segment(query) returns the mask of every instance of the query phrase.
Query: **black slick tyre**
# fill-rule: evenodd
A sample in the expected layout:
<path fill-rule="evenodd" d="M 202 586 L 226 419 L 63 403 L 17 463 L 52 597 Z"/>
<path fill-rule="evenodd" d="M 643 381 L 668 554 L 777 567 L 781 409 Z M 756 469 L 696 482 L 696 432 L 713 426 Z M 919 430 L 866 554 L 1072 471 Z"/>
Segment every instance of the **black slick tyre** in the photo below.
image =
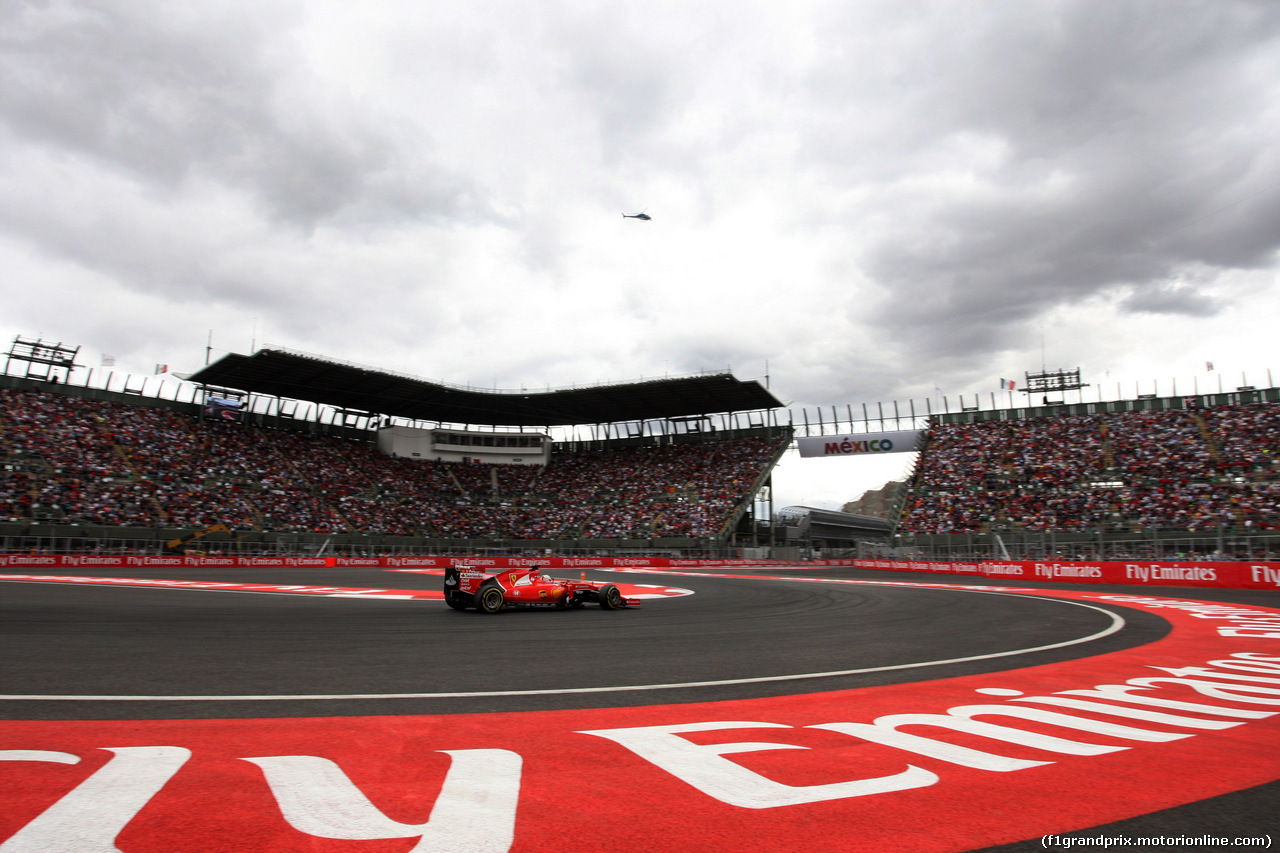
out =
<path fill-rule="evenodd" d="M 624 606 L 623 598 L 618 588 L 612 584 L 605 584 L 598 592 L 600 608 L 610 610 L 617 610 Z"/>
<path fill-rule="evenodd" d="M 502 608 L 504 601 L 504 596 L 502 591 L 499 587 L 493 586 L 485 589 L 479 592 L 476 599 L 476 605 L 478 609 L 485 613 L 496 613 Z"/>

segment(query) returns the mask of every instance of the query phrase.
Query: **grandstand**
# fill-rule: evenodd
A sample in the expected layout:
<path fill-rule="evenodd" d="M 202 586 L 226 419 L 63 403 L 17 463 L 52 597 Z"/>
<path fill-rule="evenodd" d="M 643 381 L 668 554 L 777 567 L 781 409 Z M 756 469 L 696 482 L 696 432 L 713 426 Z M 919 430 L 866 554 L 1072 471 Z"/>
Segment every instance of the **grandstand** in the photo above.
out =
<path fill-rule="evenodd" d="M 155 552 L 187 536 L 201 549 L 250 553 L 548 553 L 804 556 L 818 547 L 832 556 L 1007 558 L 1205 555 L 1250 558 L 1280 551 L 1280 389 L 1243 387 L 1231 392 L 1038 405 L 984 409 L 961 398 L 960 410 L 907 407 L 876 405 L 880 428 L 927 427 L 926 439 L 906 488 L 896 489 L 885 519 L 800 506 L 773 512 L 771 472 L 800 431 L 766 388 L 723 373 L 534 392 L 495 392 L 456 387 L 279 349 L 226 357 L 189 377 L 172 399 L 125 384 L 122 391 L 69 382 L 77 349 L 25 340 L 9 357 L 29 364 L 26 373 L 0 375 L 0 550 Z M 831 406 L 829 419 L 804 417 L 803 435 L 868 433 L 876 419 L 864 404 L 860 425 L 848 406 L 848 433 Z"/>
<path fill-rule="evenodd" d="M 198 548 L 248 554 L 317 551 L 373 553 L 508 552 L 609 552 L 724 553 L 755 542 L 755 501 L 791 439 L 791 428 L 768 423 L 768 410 L 781 405 L 762 387 L 724 374 L 518 395 L 465 391 L 290 353 L 267 351 L 217 362 L 193 377 L 203 399 L 181 402 L 79 387 L 42 378 L 5 376 L 0 391 L 0 438 L 4 449 L 0 479 L 0 532 L 8 550 L 154 552 L 168 542 L 221 524 L 230 529 L 200 538 Z M 476 448 L 464 461 L 391 455 L 378 449 L 379 432 L 431 426 L 437 439 Z M 245 402 L 287 390 L 339 412 L 329 423 L 294 417 L 284 397 L 265 410 Z M 555 443 L 545 455 L 542 434 L 525 427 L 589 423 L 593 438 Z M 538 447 L 538 465 L 491 461 L 495 454 L 527 453 Z"/>
<path fill-rule="evenodd" d="M 924 551 L 999 557 L 1014 551 L 1044 555 L 1141 555 L 1206 554 L 1244 556 L 1272 553 L 1280 544 L 1280 391 L 1245 388 L 1229 394 L 1186 396 L 1046 407 L 1042 409 L 960 413 L 934 419 L 903 504 L 897 532 L 899 538 Z"/>

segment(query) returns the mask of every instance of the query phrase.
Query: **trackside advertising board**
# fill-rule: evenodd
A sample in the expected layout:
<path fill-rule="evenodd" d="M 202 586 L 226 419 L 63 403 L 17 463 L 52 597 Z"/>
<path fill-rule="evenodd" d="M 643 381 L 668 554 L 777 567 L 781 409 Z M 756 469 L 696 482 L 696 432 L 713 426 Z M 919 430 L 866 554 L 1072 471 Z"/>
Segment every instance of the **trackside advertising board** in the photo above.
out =
<path fill-rule="evenodd" d="M 1009 580 L 1068 582 L 1149 586 L 1245 589 L 1280 589 L 1280 563 L 1198 562 L 1105 561 L 1095 562 L 1009 561 L 935 562 L 900 560 L 849 560 L 847 564 L 867 569 L 976 575 Z"/>
<path fill-rule="evenodd" d="M 162 556 L 120 555 L 0 555 L 0 570 L 115 568 L 361 568 L 409 571 L 463 565 L 490 571 L 538 566 L 550 570 L 642 570 L 759 567 L 817 568 L 838 567 L 961 575 L 975 575 L 1012 581 L 1041 581 L 1174 587 L 1280 590 L 1280 562 L 1252 562 L 1104 561 L 1100 562 L 1030 561 L 957 561 L 820 559 L 803 562 L 770 560 L 646 557 L 481 557 L 452 556 L 304 557 Z"/>
<path fill-rule="evenodd" d="M 457 564 L 493 571 L 511 568 L 589 569 L 623 568 L 722 567 L 782 564 L 778 561 L 739 559 L 687 559 L 660 557 L 556 557 L 418 556 L 345 557 L 290 557 L 158 555 L 0 555 L 0 569 L 123 568 L 319 568 L 332 567 L 384 569 L 442 569 Z"/>
<path fill-rule="evenodd" d="M 922 440 L 923 431 L 901 431 L 797 438 L 797 444 L 801 457 L 814 457 L 868 455 L 875 455 L 887 453 L 910 452 L 917 450 Z"/>

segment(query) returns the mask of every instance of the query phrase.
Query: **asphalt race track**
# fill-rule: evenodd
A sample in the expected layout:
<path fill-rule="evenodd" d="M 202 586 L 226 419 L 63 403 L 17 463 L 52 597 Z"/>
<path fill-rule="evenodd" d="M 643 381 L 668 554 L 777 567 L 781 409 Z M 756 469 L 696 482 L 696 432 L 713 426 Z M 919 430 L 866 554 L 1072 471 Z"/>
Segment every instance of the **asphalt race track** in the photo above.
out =
<path fill-rule="evenodd" d="M 1280 593 L 1019 583 L 1016 589 L 970 578 L 851 569 L 769 568 L 704 573 L 587 571 L 589 579 L 690 588 L 694 595 L 655 599 L 622 611 L 511 609 L 492 615 L 449 610 L 441 600 L 364 599 L 281 593 L 9 581 L 0 584 L 0 788 L 18 809 L 0 828 L 0 852 L 28 852 L 38 837 L 55 838 L 52 801 L 89 771 L 46 790 L 44 762 L 123 762 L 144 744 L 206 756 L 224 748 L 246 773 L 251 755 L 336 753 L 330 727 L 381 745 L 411 729 L 454 730 L 469 744 L 486 731 L 565 726 L 603 752 L 603 767 L 638 749 L 622 732 L 673 720 L 804 720 L 750 725 L 836 731 L 830 703 L 841 696 L 840 714 L 884 694 L 913 712 L 953 704 L 951 685 L 981 683 L 986 699 L 1018 695 L 999 679 L 1030 674 L 1045 683 L 1074 669 L 1168 646 L 1180 636 L 1171 612 L 1101 597 L 1131 595 L 1280 609 Z M 761 840 L 764 849 L 830 850 L 1045 849 L 1045 833 L 1067 837 L 1219 836 L 1280 838 L 1280 760 L 1242 740 L 1224 741 L 1225 767 L 1247 754 L 1241 780 L 1267 780 L 1203 798 L 1194 794 L 1170 808 L 1132 807 L 1124 820 L 1086 822 L 1118 811 L 1101 805 L 1067 821 L 1050 783 L 1018 785 L 1033 776 L 1029 749 L 1016 755 L 1019 771 L 978 774 L 1010 789 L 993 795 L 1023 802 L 1016 829 L 923 830 L 921 836 L 881 826 L 891 843 L 859 826 L 866 816 L 813 810 L 787 829 L 787 844 Z M 265 824 L 248 847 L 218 840 L 219 816 L 177 848 L 164 833 L 165 793 L 139 803 L 113 842 L 125 853 L 154 849 L 412 850 L 413 841 L 313 841 L 297 831 L 327 839 L 392 838 L 390 833 L 360 835 L 293 817 L 270 771 L 266 774 L 291 827 Z M 164 580 L 269 583 L 344 588 L 440 589 L 440 576 L 364 569 L 137 569 L 92 575 Z M 1159 746 L 1096 747 L 1150 766 L 1108 772 L 1109 757 L 1058 761 L 1079 798 L 1082 785 L 1122 799 L 1141 772 L 1165 774 Z M 536 756 L 517 739 L 506 751 L 523 755 L 519 824 L 465 849 L 560 850 L 587 849 L 533 830 L 523 817 L 559 795 L 537 795 Z M 617 850 L 645 842 L 661 850 L 685 849 L 661 827 L 680 820 L 666 815 L 619 838 Z M 904 825 L 952 822 L 955 806 L 939 800 L 922 817 L 919 791 L 901 791 Z M 570 755 L 557 757 L 555 790 L 608 788 Z M 748 745 L 722 751 L 761 776 L 783 777 L 792 770 L 735 754 L 762 749 L 757 731 Z M 838 771 L 814 765 L 812 781 L 796 776 L 778 789 L 816 791 Z M 782 758 L 838 747 L 806 741 L 770 749 Z M 718 849 L 756 849 L 743 837 L 721 827 Z M 224 820 L 253 826 L 262 804 L 241 806 Z M 776 817 L 818 807 L 807 805 L 746 806 Z M 172 798 L 200 796 L 179 774 L 166 790 Z M 934 770 L 929 792 L 970 782 Z M 656 788 L 651 796 L 673 814 L 689 808 Z M 1036 691 L 1101 684 L 1091 675 Z M 1265 704 L 1253 720 L 1231 732 L 1267 726 Z M 89 840 L 58 841 L 69 851 L 96 849 Z M 973 786 L 964 799 L 979 810 L 985 790 Z M 1255 647 L 1280 660 L 1278 639 Z M 1198 733 L 1176 743 L 1207 744 L 1211 735 Z M 362 760 L 354 753 L 336 763 L 347 769 Z M 1278 743 L 1273 728 L 1257 736 Z"/>
<path fill-rule="evenodd" d="M 335 599 L 271 594 L 221 594 L 195 590 L 29 583 L 4 585 L 3 623 L 7 665 L 0 679 L 0 694 L 186 695 L 383 694 L 557 690 L 716 681 L 883 667 L 1002 653 L 1092 635 L 1110 624 L 1104 613 L 1048 599 L 897 587 L 845 587 L 732 578 L 679 579 L 645 576 L 632 579 L 698 586 L 697 595 L 650 602 L 628 611 L 509 609 L 494 616 L 449 610 L 440 602 Z M 798 692 L 793 681 L 680 689 L 592 694 L 571 693 L 449 699 L 262 702 L 137 703 L 125 708 L 94 703 L 2 703 L 6 719 L 144 716 L 346 715 L 540 710 L 716 700 Z M 398 588 L 439 588 L 440 577 L 355 570 L 277 570 L 268 580 L 261 570 L 183 572 L 183 580 L 260 581 L 339 587 L 393 584 Z M 827 690 L 1009 668 L 1014 660 L 993 658 L 918 671 L 909 668 L 820 680 L 803 688 Z M 1168 628 L 1162 620 L 1133 610 L 1122 633 L 1098 641 L 1091 651 L 1126 647 L 1156 639 Z M 1023 665 L 1079 657 L 1080 648 L 1021 655 Z M 619 580 L 618 574 L 591 572 L 590 579 Z M 157 579 L 170 577 L 172 569 L 151 572 Z M 146 577 L 147 570 L 130 570 L 129 577 Z"/>

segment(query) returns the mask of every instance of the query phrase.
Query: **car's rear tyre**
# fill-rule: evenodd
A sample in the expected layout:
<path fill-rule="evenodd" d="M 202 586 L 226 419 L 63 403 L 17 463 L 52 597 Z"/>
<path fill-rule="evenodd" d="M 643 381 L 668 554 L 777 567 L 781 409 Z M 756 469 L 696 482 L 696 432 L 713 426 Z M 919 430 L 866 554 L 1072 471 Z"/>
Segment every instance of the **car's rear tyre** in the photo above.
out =
<path fill-rule="evenodd" d="M 489 613 L 496 613 L 501 609 L 504 603 L 504 596 L 502 590 L 497 587 L 490 587 L 480 592 L 477 598 L 477 606 L 482 612 Z"/>
<path fill-rule="evenodd" d="M 623 598 L 618 588 L 612 584 L 605 584 L 599 591 L 599 603 L 602 609 L 613 610 L 619 609 L 624 606 Z"/>

